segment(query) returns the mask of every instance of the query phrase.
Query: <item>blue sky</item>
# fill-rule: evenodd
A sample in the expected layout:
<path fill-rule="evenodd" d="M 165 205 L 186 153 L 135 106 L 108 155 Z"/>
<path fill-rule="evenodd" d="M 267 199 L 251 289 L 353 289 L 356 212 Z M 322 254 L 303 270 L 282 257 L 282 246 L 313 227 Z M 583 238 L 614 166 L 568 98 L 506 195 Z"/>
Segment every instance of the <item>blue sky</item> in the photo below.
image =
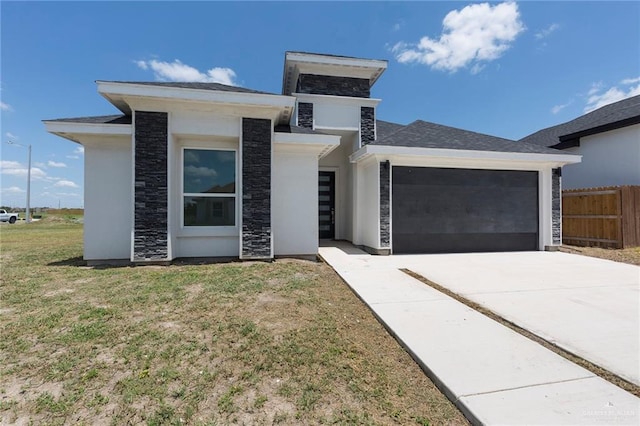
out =
<path fill-rule="evenodd" d="M 389 60 L 389 67 L 374 87 L 371 96 L 382 99 L 377 118 L 406 124 L 420 119 L 517 140 L 539 129 L 570 120 L 599 105 L 640 92 L 640 2 L 529 2 L 507 3 L 433 2 L 192 2 L 0 2 L 1 35 L 0 93 L 2 157 L 0 205 L 25 206 L 27 149 L 6 144 L 7 139 L 33 147 L 32 206 L 83 206 L 83 154 L 78 145 L 45 132 L 41 119 L 113 114 L 118 111 L 96 92 L 95 80 L 143 81 L 184 79 L 226 82 L 258 90 L 279 93 L 281 88 L 284 51 L 295 50 Z"/>

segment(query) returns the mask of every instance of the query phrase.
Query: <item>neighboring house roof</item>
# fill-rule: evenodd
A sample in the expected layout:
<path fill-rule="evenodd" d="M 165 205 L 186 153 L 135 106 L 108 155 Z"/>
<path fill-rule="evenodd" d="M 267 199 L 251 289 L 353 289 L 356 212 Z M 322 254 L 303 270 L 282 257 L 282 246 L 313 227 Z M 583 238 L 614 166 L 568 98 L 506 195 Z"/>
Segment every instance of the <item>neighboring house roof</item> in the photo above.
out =
<path fill-rule="evenodd" d="M 55 119 L 49 120 L 43 120 L 49 122 L 66 122 L 75 123 L 98 124 L 132 124 L 132 119 L 130 115 L 121 114 L 121 115 L 93 116 L 70 118 Z"/>
<path fill-rule="evenodd" d="M 579 145 L 579 138 L 616 129 L 640 123 L 640 94 L 602 107 L 565 123 L 550 127 L 539 131 L 521 139 L 520 141 L 558 149 L 562 149 Z"/>
<path fill-rule="evenodd" d="M 120 81 L 98 80 L 107 83 L 113 83 L 137 85 L 141 85 L 178 88 L 203 90 L 220 91 L 231 92 L 275 95 L 277 94 L 249 89 L 243 87 L 227 85 L 218 83 L 192 82 L 154 82 L 124 81 Z"/>
<path fill-rule="evenodd" d="M 398 125 L 394 123 L 383 123 L 383 129 L 393 131 L 371 143 L 371 145 L 379 145 L 424 148 L 449 149 L 479 151 L 526 153 L 557 154 L 555 150 L 533 144 L 525 143 L 478 133 L 428 122 L 418 120 L 405 126 Z"/>

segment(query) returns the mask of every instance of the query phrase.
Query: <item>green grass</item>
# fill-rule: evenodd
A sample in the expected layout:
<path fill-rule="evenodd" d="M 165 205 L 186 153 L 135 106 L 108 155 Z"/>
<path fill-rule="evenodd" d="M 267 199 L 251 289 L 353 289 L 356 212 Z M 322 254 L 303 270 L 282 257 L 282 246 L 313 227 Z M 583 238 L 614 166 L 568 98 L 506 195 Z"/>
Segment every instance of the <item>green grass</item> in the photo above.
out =
<path fill-rule="evenodd" d="M 2 265 L 0 320 L 0 423 L 68 424 L 72 423 L 143 424 L 154 425 L 177 424 L 463 424 L 467 422 L 333 272 L 323 263 L 289 260 L 268 263 L 240 263 L 151 267 L 88 268 L 81 262 L 82 225 L 69 218 L 51 216 L 30 225 L 0 227 L 0 254 Z"/>

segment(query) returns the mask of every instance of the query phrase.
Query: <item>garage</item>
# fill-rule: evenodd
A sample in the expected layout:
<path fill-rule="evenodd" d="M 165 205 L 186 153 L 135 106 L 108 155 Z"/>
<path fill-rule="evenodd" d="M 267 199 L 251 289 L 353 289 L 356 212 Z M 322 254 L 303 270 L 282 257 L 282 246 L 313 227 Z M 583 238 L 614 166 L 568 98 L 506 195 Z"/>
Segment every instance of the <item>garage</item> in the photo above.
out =
<path fill-rule="evenodd" d="M 538 250 L 539 219 L 538 214 L 538 171 L 526 171 L 412 167 L 393 166 L 392 171 L 392 207 L 391 211 L 392 233 L 392 249 L 394 254 L 512 251 Z"/>

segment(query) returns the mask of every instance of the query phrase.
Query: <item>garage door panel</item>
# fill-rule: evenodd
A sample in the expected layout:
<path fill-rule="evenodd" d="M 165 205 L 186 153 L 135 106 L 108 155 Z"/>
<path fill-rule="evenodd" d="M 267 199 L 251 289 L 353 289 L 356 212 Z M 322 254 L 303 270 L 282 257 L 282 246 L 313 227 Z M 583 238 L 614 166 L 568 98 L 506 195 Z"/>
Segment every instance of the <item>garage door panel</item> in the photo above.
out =
<path fill-rule="evenodd" d="M 393 248 L 395 253 L 488 251 L 536 250 L 538 242 L 538 199 L 537 192 L 538 178 L 537 172 L 429 168 L 394 167 L 392 191 Z"/>
<path fill-rule="evenodd" d="M 496 188 L 478 187 L 470 188 L 448 187 L 426 185 L 421 187 L 419 196 L 414 185 L 394 185 L 394 204 L 399 203 L 396 207 L 402 210 L 402 221 L 394 221 L 394 231 L 412 233 L 418 228 L 425 232 L 537 232 L 537 200 L 527 196 L 530 191 L 516 188 L 504 188 L 500 190 L 500 197 L 493 196 L 496 192 Z"/>
<path fill-rule="evenodd" d="M 419 167 L 394 167 L 393 183 L 397 184 L 416 185 L 420 186 L 426 183 L 436 186 L 447 186 L 451 187 L 462 186 L 467 187 L 480 186 L 500 188 L 513 187 L 528 187 L 537 186 L 538 181 L 537 172 L 502 170 L 460 169 L 435 168 Z M 514 179 L 514 173 L 520 175 Z"/>
<path fill-rule="evenodd" d="M 522 247 L 532 247 L 537 246 L 537 234 L 527 233 L 494 234 L 484 233 L 461 233 L 437 234 L 423 235 L 423 238 L 416 238 L 416 234 L 396 234 L 394 231 L 393 239 L 394 247 L 396 243 L 401 247 L 401 252 L 396 252 L 394 248 L 395 254 L 446 253 L 485 252 L 518 251 L 524 250 Z"/>

